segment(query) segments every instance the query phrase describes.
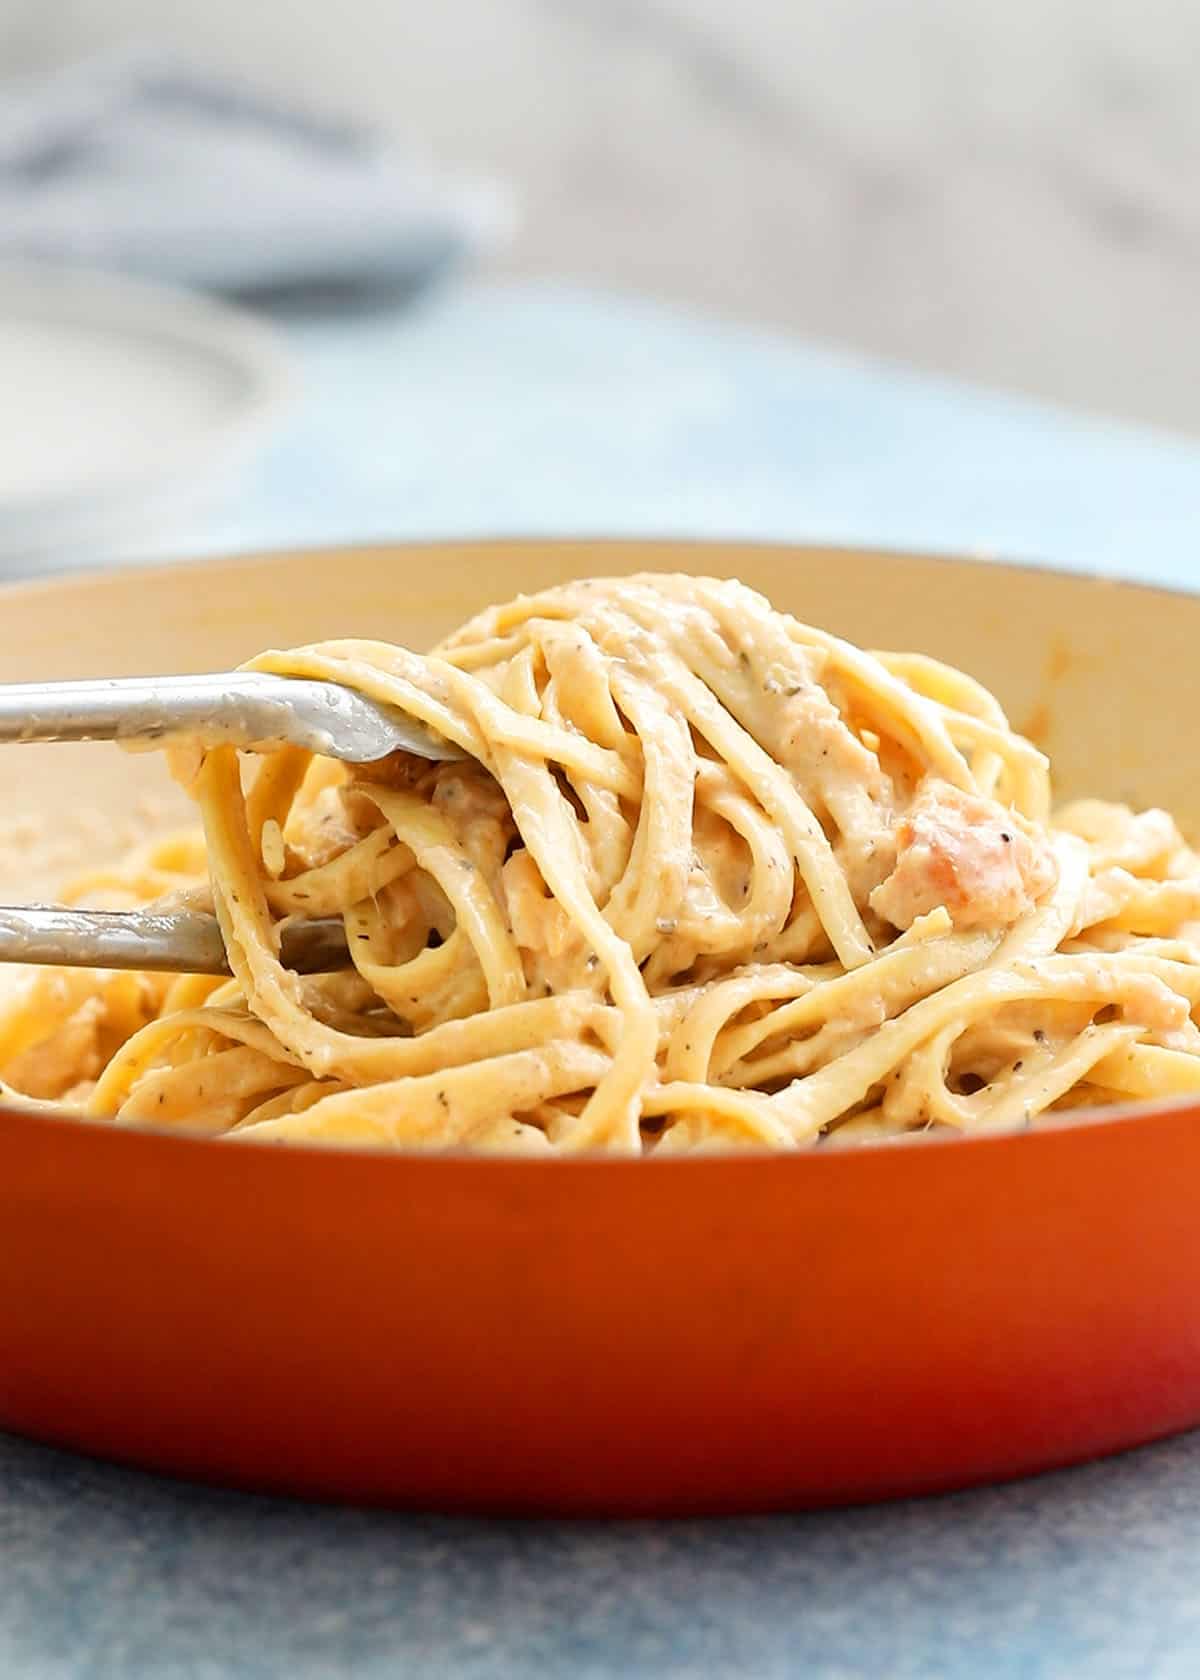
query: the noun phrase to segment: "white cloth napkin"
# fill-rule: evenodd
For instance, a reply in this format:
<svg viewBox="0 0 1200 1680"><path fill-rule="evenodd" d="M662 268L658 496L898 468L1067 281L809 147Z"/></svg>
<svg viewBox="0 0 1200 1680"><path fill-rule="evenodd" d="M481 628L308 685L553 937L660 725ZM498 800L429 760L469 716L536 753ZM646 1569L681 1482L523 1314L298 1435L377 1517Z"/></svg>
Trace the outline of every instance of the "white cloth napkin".
<svg viewBox="0 0 1200 1680"><path fill-rule="evenodd" d="M509 235L514 219L511 199L501 184L447 177L380 132L321 119L167 56L140 52L110 56L0 88L0 258L63 262L241 293L312 287L415 284L455 259L484 249Z"/></svg>

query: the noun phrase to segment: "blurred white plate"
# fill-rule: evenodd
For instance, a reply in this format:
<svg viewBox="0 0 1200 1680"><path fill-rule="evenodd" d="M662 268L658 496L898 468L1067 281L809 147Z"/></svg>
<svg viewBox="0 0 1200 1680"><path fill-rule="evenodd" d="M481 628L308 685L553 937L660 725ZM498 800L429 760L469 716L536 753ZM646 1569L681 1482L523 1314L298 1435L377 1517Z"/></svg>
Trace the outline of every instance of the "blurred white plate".
<svg viewBox="0 0 1200 1680"><path fill-rule="evenodd" d="M48 267L0 265L0 566L6 573L93 562L116 553L121 542L148 539L176 524L266 437L292 387L289 361L274 333L238 310L189 293L110 276Z"/></svg>

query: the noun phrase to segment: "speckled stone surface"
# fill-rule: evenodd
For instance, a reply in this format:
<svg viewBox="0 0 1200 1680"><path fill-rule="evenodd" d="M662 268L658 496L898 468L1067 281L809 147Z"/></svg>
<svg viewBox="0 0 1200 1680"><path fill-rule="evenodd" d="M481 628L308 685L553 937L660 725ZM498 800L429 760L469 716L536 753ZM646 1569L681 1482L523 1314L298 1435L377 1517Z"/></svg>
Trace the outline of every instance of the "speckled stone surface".
<svg viewBox="0 0 1200 1680"><path fill-rule="evenodd" d="M195 1680L350 1676L523 1677L904 1676L1012 1680L1200 1675L1200 1435L1036 1481L893 1507L735 1521L635 1524L481 1522L310 1507L167 1482L0 1437L0 1677L22 1680ZM408 313L289 323L308 378L304 408L222 516L184 545L192 550L401 535L608 532L812 538L982 550L1182 584L1200 579L1200 450L1167 437L1095 424L627 302L543 287L476 287L442 294Z"/></svg>
<svg viewBox="0 0 1200 1680"><path fill-rule="evenodd" d="M586 1680L710 1680L713 1676L1023 1680L1194 1677L1200 1670L1200 1439L1192 1438L1033 1481L923 1502L797 1516L664 1524L491 1522L310 1507L163 1481L0 1439L0 1674L48 1680L187 1680L423 1676L483 1680L540 1675Z"/></svg>

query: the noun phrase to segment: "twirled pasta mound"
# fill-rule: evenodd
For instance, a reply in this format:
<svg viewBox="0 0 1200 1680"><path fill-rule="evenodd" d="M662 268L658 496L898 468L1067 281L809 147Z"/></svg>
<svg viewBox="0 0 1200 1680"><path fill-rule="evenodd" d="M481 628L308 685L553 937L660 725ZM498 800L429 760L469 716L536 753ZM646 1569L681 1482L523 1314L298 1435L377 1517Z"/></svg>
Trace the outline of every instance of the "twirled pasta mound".
<svg viewBox="0 0 1200 1680"><path fill-rule="evenodd" d="M197 749L178 765L199 804L204 833L149 845L125 871L78 882L71 900L128 905L179 893L216 907L234 980L39 970L0 1016L0 1070L10 1088L105 1117L251 1139L474 1150L663 1152L862 1141L933 1127L968 1132L1024 1124L1049 1110L1200 1090L1200 864L1166 814L1086 801L1050 816L1048 763L971 678L920 654L870 654L783 615L737 582L649 575L569 584L483 612L427 656L372 641L334 641L255 659L253 669L334 680L408 710L463 747L470 760L436 765L400 754L358 771L289 747L262 760L248 792L233 748ZM301 979L277 959L282 921L342 915L354 968Z"/></svg>

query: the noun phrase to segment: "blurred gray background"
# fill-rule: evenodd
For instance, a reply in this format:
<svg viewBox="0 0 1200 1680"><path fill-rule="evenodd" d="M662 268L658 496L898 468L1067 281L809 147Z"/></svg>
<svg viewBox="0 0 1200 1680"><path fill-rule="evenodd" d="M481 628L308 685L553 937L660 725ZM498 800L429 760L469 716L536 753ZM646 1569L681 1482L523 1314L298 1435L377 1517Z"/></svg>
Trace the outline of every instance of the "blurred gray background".
<svg viewBox="0 0 1200 1680"><path fill-rule="evenodd" d="M607 0L65 0L1 0L0 72L65 62L99 46L132 41L161 42L312 99L318 107L363 112L430 147L440 159L486 166L513 181L523 205L522 230L496 267L619 286L1079 405L1200 430L1200 102L1195 93L1200 13L1192 0Z"/></svg>

